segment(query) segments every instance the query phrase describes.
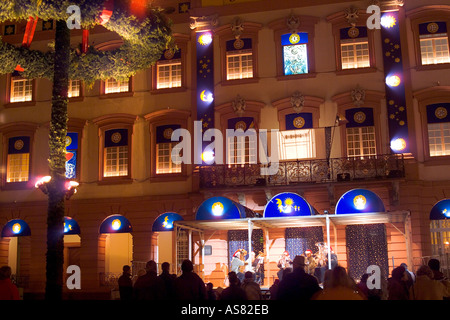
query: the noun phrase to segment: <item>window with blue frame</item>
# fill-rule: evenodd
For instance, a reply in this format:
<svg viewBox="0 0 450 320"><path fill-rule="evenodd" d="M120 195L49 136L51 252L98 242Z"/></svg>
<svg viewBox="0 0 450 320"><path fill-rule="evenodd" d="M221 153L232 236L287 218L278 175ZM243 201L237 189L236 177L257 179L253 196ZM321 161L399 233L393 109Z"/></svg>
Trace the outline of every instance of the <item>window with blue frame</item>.
<svg viewBox="0 0 450 320"><path fill-rule="evenodd" d="M67 132L66 139L66 166L65 164L66 171L65 175L67 179L76 179L77 175L77 166L78 144L78 133L74 132Z"/></svg>
<svg viewBox="0 0 450 320"><path fill-rule="evenodd" d="M299 33L285 34L281 36L281 40L283 57L283 63L284 75L291 75L306 74L309 72L308 67L308 33L303 32Z"/></svg>

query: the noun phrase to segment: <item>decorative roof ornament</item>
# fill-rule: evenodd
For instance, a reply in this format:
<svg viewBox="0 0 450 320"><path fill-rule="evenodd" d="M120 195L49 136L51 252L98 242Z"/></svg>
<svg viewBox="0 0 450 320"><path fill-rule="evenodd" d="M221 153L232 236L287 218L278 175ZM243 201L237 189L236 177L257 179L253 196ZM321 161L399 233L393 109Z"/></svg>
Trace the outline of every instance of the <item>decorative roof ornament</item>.
<svg viewBox="0 0 450 320"><path fill-rule="evenodd" d="M352 6L350 7L345 9L345 18L349 24L354 28L359 18L358 10L356 7Z"/></svg>
<svg viewBox="0 0 450 320"><path fill-rule="evenodd" d="M353 103L356 107L359 107L363 105L365 101L365 90L360 87L359 84L358 84L356 88L351 91L351 96Z"/></svg>
<svg viewBox="0 0 450 320"><path fill-rule="evenodd" d="M232 22L231 25L231 30L236 40L240 39L241 36L244 30L243 22L241 18L239 17L235 17Z"/></svg>
<svg viewBox="0 0 450 320"><path fill-rule="evenodd" d="M207 16L196 17L192 16L190 18L190 29L195 30L193 29L208 30L212 29L218 25L218 16L216 13L215 15Z"/></svg>
<svg viewBox="0 0 450 320"><path fill-rule="evenodd" d="M292 33L297 33L299 29L300 25L300 18L292 13L291 14L286 20L286 23L287 27L291 34Z"/></svg>
<svg viewBox="0 0 450 320"><path fill-rule="evenodd" d="M238 94L232 103L232 107L236 115L241 116L242 116L245 111L246 107L246 102L244 98L243 98Z"/></svg>
<svg viewBox="0 0 450 320"><path fill-rule="evenodd" d="M298 91L295 91L290 100L291 105L296 113L300 113L304 106L305 99L304 98L303 94Z"/></svg>

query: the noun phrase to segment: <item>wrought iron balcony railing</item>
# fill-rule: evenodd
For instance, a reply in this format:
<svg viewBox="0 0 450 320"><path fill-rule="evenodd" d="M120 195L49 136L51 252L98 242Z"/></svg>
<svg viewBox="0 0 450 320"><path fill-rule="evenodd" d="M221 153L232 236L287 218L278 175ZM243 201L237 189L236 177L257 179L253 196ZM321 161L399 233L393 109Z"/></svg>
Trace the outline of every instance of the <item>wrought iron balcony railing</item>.
<svg viewBox="0 0 450 320"><path fill-rule="evenodd" d="M305 183L323 183L345 181L368 180L379 179L402 178L405 176L404 161L403 155L388 154L390 155L380 155L369 157L347 158L318 159L287 161L280 162L278 170L276 174L267 176L261 174L261 164L230 165L220 165L200 166L199 171L201 188L221 188L243 186L278 186Z"/></svg>

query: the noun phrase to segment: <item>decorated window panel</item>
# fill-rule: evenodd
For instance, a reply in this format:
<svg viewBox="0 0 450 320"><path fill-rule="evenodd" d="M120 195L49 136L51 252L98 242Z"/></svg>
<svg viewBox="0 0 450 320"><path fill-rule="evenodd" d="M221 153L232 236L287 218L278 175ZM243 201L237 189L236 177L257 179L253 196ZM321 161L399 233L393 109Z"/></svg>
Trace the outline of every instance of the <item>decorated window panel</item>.
<svg viewBox="0 0 450 320"><path fill-rule="evenodd" d="M369 108L355 108L346 110L346 119L349 121L346 125L346 138L347 144L346 148L348 157L359 157L376 156L377 152L376 147L376 138L373 114L373 109Z"/></svg>
<svg viewBox="0 0 450 320"><path fill-rule="evenodd" d="M248 129L255 129L254 121L254 117L239 117L228 120L228 129L233 129L235 132L234 136L227 137L227 164L232 165L236 165L255 164L257 161L257 143L256 132Z"/></svg>
<svg viewBox="0 0 450 320"><path fill-rule="evenodd" d="M30 160L30 137L26 136L17 137L9 138L8 144L7 165L7 169L6 182L10 183L13 182L24 182L29 180Z"/></svg>
<svg viewBox="0 0 450 320"><path fill-rule="evenodd" d="M104 154L104 177L110 177L127 176L128 174L129 149L128 142L128 129L114 129L105 131Z"/></svg>
<svg viewBox="0 0 450 320"><path fill-rule="evenodd" d="M105 94L118 93L125 92L129 92L129 79L120 81L113 79L107 79L104 84L105 86Z"/></svg>
<svg viewBox="0 0 450 320"><path fill-rule="evenodd" d="M81 95L81 80L69 80L68 92L68 96L69 98L80 97Z"/></svg>
<svg viewBox="0 0 450 320"><path fill-rule="evenodd" d="M422 65L438 64L443 63L450 63L450 58L448 38L447 27L446 22L432 22L428 23L424 23L419 25L419 31L420 49L421 59Z"/></svg>
<svg viewBox="0 0 450 320"><path fill-rule="evenodd" d="M25 79L18 77L13 77L11 80L10 103L19 102L33 101L32 100L33 96L33 80L31 79Z"/></svg>
<svg viewBox="0 0 450 320"><path fill-rule="evenodd" d="M159 174L182 173L182 168L181 163L175 163L172 159L172 153L175 153L181 156L181 147L178 146L179 142L175 141L176 142L171 141L171 138L173 131L181 127L180 125L164 125L156 127L156 173Z"/></svg>
<svg viewBox="0 0 450 320"><path fill-rule="evenodd" d="M428 145L429 143L430 156L445 156L450 155L450 116L448 110L450 110L450 103L444 103L442 104L433 104L427 106L428 136Z"/></svg>
<svg viewBox="0 0 450 320"><path fill-rule="evenodd" d="M278 132L279 148L279 154L280 160L286 160L309 159L316 157L316 153L315 134L312 123L312 113L293 113L285 116L286 130Z"/></svg>
<svg viewBox="0 0 450 320"><path fill-rule="evenodd" d="M182 74L181 53L180 49L175 52L172 50L166 50L163 55L161 59L157 62L156 66L157 74L156 87L157 89L174 88L182 86Z"/></svg>
<svg viewBox="0 0 450 320"><path fill-rule="evenodd" d="M309 72L308 67L308 55L307 51L308 41L308 33L299 33L285 34L281 36L282 50L283 61L284 75L291 75L306 74Z"/></svg>
<svg viewBox="0 0 450 320"><path fill-rule="evenodd" d="M66 136L66 154L65 175L67 179L76 179L77 175L77 168L78 146L78 133L74 132L68 132Z"/></svg>
<svg viewBox="0 0 450 320"><path fill-rule="evenodd" d="M237 39L235 40L231 40L226 42L226 64L227 80L242 79L249 78L253 78L253 67L252 44L252 39Z"/></svg>
<svg viewBox="0 0 450 320"><path fill-rule="evenodd" d="M367 28L363 27L353 27L349 28L345 28L340 30L340 39L341 61L342 69L350 69L363 68L370 67L370 61L369 46L367 34Z"/></svg>

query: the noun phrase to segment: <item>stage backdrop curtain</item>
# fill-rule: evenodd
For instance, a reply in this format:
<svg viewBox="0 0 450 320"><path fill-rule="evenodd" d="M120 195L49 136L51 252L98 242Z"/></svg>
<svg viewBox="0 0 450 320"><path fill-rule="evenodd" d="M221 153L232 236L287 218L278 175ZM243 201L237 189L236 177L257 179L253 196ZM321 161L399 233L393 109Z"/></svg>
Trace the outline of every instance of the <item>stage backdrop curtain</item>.
<svg viewBox="0 0 450 320"><path fill-rule="evenodd" d="M348 263L348 273L355 280L360 279L363 274L366 273L367 267L371 265L376 265L380 267L382 277L386 280L389 273L388 266L388 258L386 232L385 225L383 224L369 224L365 225L352 225L346 226L346 240Z"/></svg>
<svg viewBox="0 0 450 320"><path fill-rule="evenodd" d="M231 264L232 256L236 250L240 249L244 249L248 252L248 230L229 230L228 233L229 258L228 262ZM256 256L259 252L264 250L264 239L263 230L259 229L252 230L252 250ZM248 253L244 259L248 259L249 256Z"/></svg>
<svg viewBox="0 0 450 320"><path fill-rule="evenodd" d="M318 248L315 244L318 242L323 242L323 228L319 226L317 227L285 228L285 239L286 243L285 248L289 253L292 260L297 255L304 255L304 252L309 249L313 252L313 254L318 252Z"/></svg>

